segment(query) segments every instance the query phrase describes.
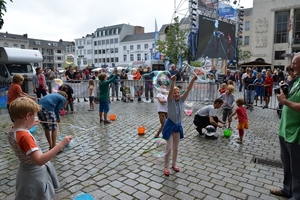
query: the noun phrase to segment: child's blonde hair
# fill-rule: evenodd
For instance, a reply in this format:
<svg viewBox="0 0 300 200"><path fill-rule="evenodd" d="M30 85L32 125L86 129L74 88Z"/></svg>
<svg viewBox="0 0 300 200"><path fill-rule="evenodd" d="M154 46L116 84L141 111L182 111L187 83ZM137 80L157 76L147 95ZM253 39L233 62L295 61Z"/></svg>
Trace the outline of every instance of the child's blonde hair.
<svg viewBox="0 0 300 200"><path fill-rule="evenodd" d="M24 119L29 112L32 116L33 115L39 111L41 110L41 106L39 105L33 100L27 97L20 97L11 102L11 103L9 107L9 111L10 117L14 120L20 119Z"/></svg>
<svg viewBox="0 0 300 200"><path fill-rule="evenodd" d="M232 85L228 85L227 88L228 91L233 92L234 91L234 87Z"/></svg>
<svg viewBox="0 0 300 200"><path fill-rule="evenodd" d="M227 84L226 83L222 83L221 86L221 88L226 88L227 86Z"/></svg>
<svg viewBox="0 0 300 200"><path fill-rule="evenodd" d="M19 83L23 81L24 81L24 77L20 74L15 74L13 77L13 81L12 79L13 83Z"/></svg>
<svg viewBox="0 0 300 200"><path fill-rule="evenodd" d="M88 83L89 85L93 85L94 87L94 80L93 79L89 79Z"/></svg>
<svg viewBox="0 0 300 200"><path fill-rule="evenodd" d="M229 85L234 85L233 81L232 80L228 80L227 83Z"/></svg>
<svg viewBox="0 0 300 200"><path fill-rule="evenodd" d="M244 99L242 98L238 98L236 101L236 105L239 107L243 105L244 105Z"/></svg>

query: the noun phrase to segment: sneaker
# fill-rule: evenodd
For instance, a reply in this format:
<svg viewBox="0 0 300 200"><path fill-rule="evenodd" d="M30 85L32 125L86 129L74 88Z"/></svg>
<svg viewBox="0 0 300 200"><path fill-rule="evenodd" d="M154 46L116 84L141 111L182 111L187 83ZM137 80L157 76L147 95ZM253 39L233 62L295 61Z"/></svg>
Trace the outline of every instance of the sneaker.
<svg viewBox="0 0 300 200"><path fill-rule="evenodd" d="M270 193L274 195L281 196L289 198L292 196L288 196L290 195L284 193L281 188L272 188L271 190L270 188Z"/></svg>
<svg viewBox="0 0 300 200"><path fill-rule="evenodd" d="M119 101L121 100L117 98L116 100Z"/></svg>
<svg viewBox="0 0 300 200"><path fill-rule="evenodd" d="M111 124L111 122L107 120L104 120L104 124Z"/></svg>
<svg viewBox="0 0 300 200"><path fill-rule="evenodd" d="M100 123L104 121L103 119L100 119Z"/></svg>
<svg viewBox="0 0 300 200"><path fill-rule="evenodd" d="M151 103L154 103L154 100L151 100Z"/></svg>
<svg viewBox="0 0 300 200"><path fill-rule="evenodd" d="M84 102L88 102L88 100L86 99L84 99Z"/></svg>
<svg viewBox="0 0 300 200"><path fill-rule="evenodd" d="M146 102L147 101L150 99L146 98Z"/></svg>

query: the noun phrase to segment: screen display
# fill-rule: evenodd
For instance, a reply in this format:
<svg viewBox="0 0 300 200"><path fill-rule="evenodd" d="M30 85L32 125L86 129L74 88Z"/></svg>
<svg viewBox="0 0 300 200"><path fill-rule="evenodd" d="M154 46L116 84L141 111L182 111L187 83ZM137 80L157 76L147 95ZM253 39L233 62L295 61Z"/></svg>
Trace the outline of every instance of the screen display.
<svg viewBox="0 0 300 200"><path fill-rule="evenodd" d="M235 25L211 18L199 14L199 19L198 42L198 49L197 54L198 58L200 57L217 58L221 58L227 60L232 60L235 56Z"/></svg>

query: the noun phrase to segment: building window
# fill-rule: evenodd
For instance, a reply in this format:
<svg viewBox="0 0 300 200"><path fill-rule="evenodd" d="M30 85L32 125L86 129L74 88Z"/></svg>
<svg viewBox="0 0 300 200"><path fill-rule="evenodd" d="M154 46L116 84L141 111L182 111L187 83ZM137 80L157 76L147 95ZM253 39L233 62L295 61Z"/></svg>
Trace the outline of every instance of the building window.
<svg viewBox="0 0 300 200"><path fill-rule="evenodd" d="M105 45L105 40L102 40L102 45Z"/></svg>
<svg viewBox="0 0 300 200"><path fill-rule="evenodd" d="M110 39L110 44L113 44L114 43L114 39Z"/></svg>
<svg viewBox="0 0 300 200"><path fill-rule="evenodd" d="M109 44L109 39L106 39L106 44Z"/></svg>
<svg viewBox="0 0 300 200"><path fill-rule="evenodd" d="M285 58L281 55L286 53L284 52L286 51L275 51L275 60L284 60Z"/></svg>
<svg viewBox="0 0 300 200"><path fill-rule="evenodd" d="M114 63L114 58L110 58L112 63L113 61Z"/></svg>
<svg viewBox="0 0 300 200"><path fill-rule="evenodd" d="M127 50L127 46L123 46L123 49L124 51Z"/></svg>
<svg viewBox="0 0 300 200"><path fill-rule="evenodd" d="M137 46L137 50L140 50L141 49L141 45L139 43Z"/></svg>
<svg viewBox="0 0 300 200"><path fill-rule="evenodd" d="M25 45L21 45L21 49L25 49Z"/></svg>
<svg viewBox="0 0 300 200"><path fill-rule="evenodd" d="M97 54L98 50L94 50L94 54Z"/></svg>
<svg viewBox="0 0 300 200"><path fill-rule="evenodd" d="M126 62L127 60L127 55L123 55L123 61Z"/></svg>
<svg viewBox="0 0 300 200"><path fill-rule="evenodd" d="M144 49L148 49L148 44L144 44Z"/></svg>
<svg viewBox="0 0 300 200"><path fill-rule="evenodd" d="M119 29L116 29L116 34L119 34Z"/></svg>
<svg viewBox="0 0 300 200"><path fill-rule="evenodd" d="M5 42L4 45L4 47L8 47L8 43Z"/></svg>
<svg viewBox="0 0 300 200"><path fill-rule="evenodd" d="M80 66L81 64L81 60L79 58L77 61L77 65Z"/></svg>
<svg viewBox="0 0 300 200"><path fill-rule="evenodd" d="M101 45L101 41L99 39L98 44L99 45Z"/></svg>
<svg viewBox="0 0 300 200"><path fill-rule="evenodd" d="M58 58L57 56L57 60L61 61L62 59L63 58L59 56Z"/></svg>
<svg viewBox="0 0 300 200"><path fill-rule="evenodd" d="M277 69L277 71L284 71L285 70L285 66L279 65L278 66L276 65L275 64L274 69Z"/></svg>
<svg viewBox="0 0 300 200"><path fill-rule="evenodd" d="M98 63L98 59L94 59L94 63Z"/></svg>
<svg viewBox="0 0 300 200"><path fill-rule="evenodd" d="M87 40L87 45L90 45L91 44L91 40Z"/></svg>
<svg viewBox="0 0 300 200"><path fill-rule="evenodd" d="M144 59L145 61L149 59L146 58L148 58L148 54L146 52L144 55Z"/></svg>
<svg viewBox="0 0 300 200"><path fill-rule="evenodd" d="M115 62L119 62L118 57L115 57Z"/></svg>
<svg viewBox="0 0 300 200"><path fill-rule="evenodd" d="M246 21L245 24L245 31L249 31L250 29L250 21Z"/></svg>
<svg viewBox="0 0 300 200"><path fill-rule="evenodd" d="M249 45L249 36L245 36L244 39L244 45Z"/></svg>
<svg viewBox="0 0 300 200"><path fill-rule="evenodd" d="M62 50L57 50L57 53L60 54L62 53Z"/></svg>
<svg viewBox="0 0 300 200"><path fill-rule="evenodd" d="M132 45L130 45L130 50L134 50L134 46Z"/></svg>
<svg viewBox="0 0 300 200"><path fill-rule="evenodd" d="M137 61L141 61L141 54L137 54Z"/></svg>
<svg viewBox="0 0 300 200"><path fill-rule="evenodd" d="M275 14L275 32L274 43L286 43L287 41L287 37L288 29L287 31L289 19L289 11L285 11L283 12L279 12Z"/></svg>
<svg viewBox="0 0 300 200"><path fill-rule="evenodd" d="M84 55L86 55L86 49L84 49Z"/></svg>
<svg viewBox="0 0 300 200"><path fill-rule="evenodd" d="M87 65L87 59L85 57L83 60L83 65Z"/></svg>
<svg viewBox="0 0 300 200"><path fill-rule="evenodd" d="M106 62L109 63L110 62L110 58L106 58Z"/></svg>
<svg viewBox="0 0 300 200"><path fill-rule="evenodd" d="M16 48L18 47L18 44L13 44L13 47Z"/></svg>
<svg viewBox="0 0 300 200"><path fill-rule="evenodd" d="M114 43L118 43L118 38L115 38L114 41Z"/></svg>
<svg viewBox="0 0 300 200"><path fill-rule="evenodd" d="M102 49L102 54L105 54L105 49Z"/></svg>
<svg viewBox="0 0 300 200"><path fill-rule="evenodd" d="M134 61L134 54L130 54L130 61Z"/></svg>
<svg viewBox="0 0 300 200"><path fill-rule="evenodd" d="M94 41L94 46L97 46L97 41Z"/></svg>
<svg viewBox="0 0 300 200"><path fill-rule="evenodd" d="M114 53L114 48L111 48L110 51L110 53Z"/></svg>
<svg viewBox="0 0 300 200"><path fill-rule="evenodd" d="M118 53L118 48L116 48L114 49L115 53Z"/></svg>
<svg viewBox="0 0 300 200"><path fill-rule="evenodd" d="M87 52L87 54L92 54L92 50L90 49L88 49Z"/></svg>
<svg viewBox="0 0 300 200"><path fill-rule="evenodd" d="M105 34L105 30L103 30L102 33L103 36L107 35Z"/></svg>

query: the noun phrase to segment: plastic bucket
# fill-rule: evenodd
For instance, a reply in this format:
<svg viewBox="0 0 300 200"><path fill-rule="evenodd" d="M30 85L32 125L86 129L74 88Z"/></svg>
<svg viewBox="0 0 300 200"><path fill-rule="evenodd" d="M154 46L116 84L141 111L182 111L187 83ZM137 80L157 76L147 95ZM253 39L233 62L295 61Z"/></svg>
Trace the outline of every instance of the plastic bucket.
<svg viewBox="0 0 300 200"><path fill-rule="evenodd" d="M145 133L146 128L143 126L138 126L137 129L139 135L144 135Z"/></svg>
<svg viewBox="0 0 300 200"><path fill-rule="evenodd" d="M110 114L109 118L110 118L111 121L115 121L116 119L116 114Z"/></svg>
<svg viewBox="0 0 300 200"><path fill-rule="evenodd" d="M231 136L232 132L232 130L228 129L226 129L223 131L224 137L229 138Z"/></svg>
<svg viewBox="0 0 300 200"><path fill-rule="evenodd" d="M94 198L89 194L85 193L81 193L77 195L74 199L75 200L94 200Z"/></svg>

